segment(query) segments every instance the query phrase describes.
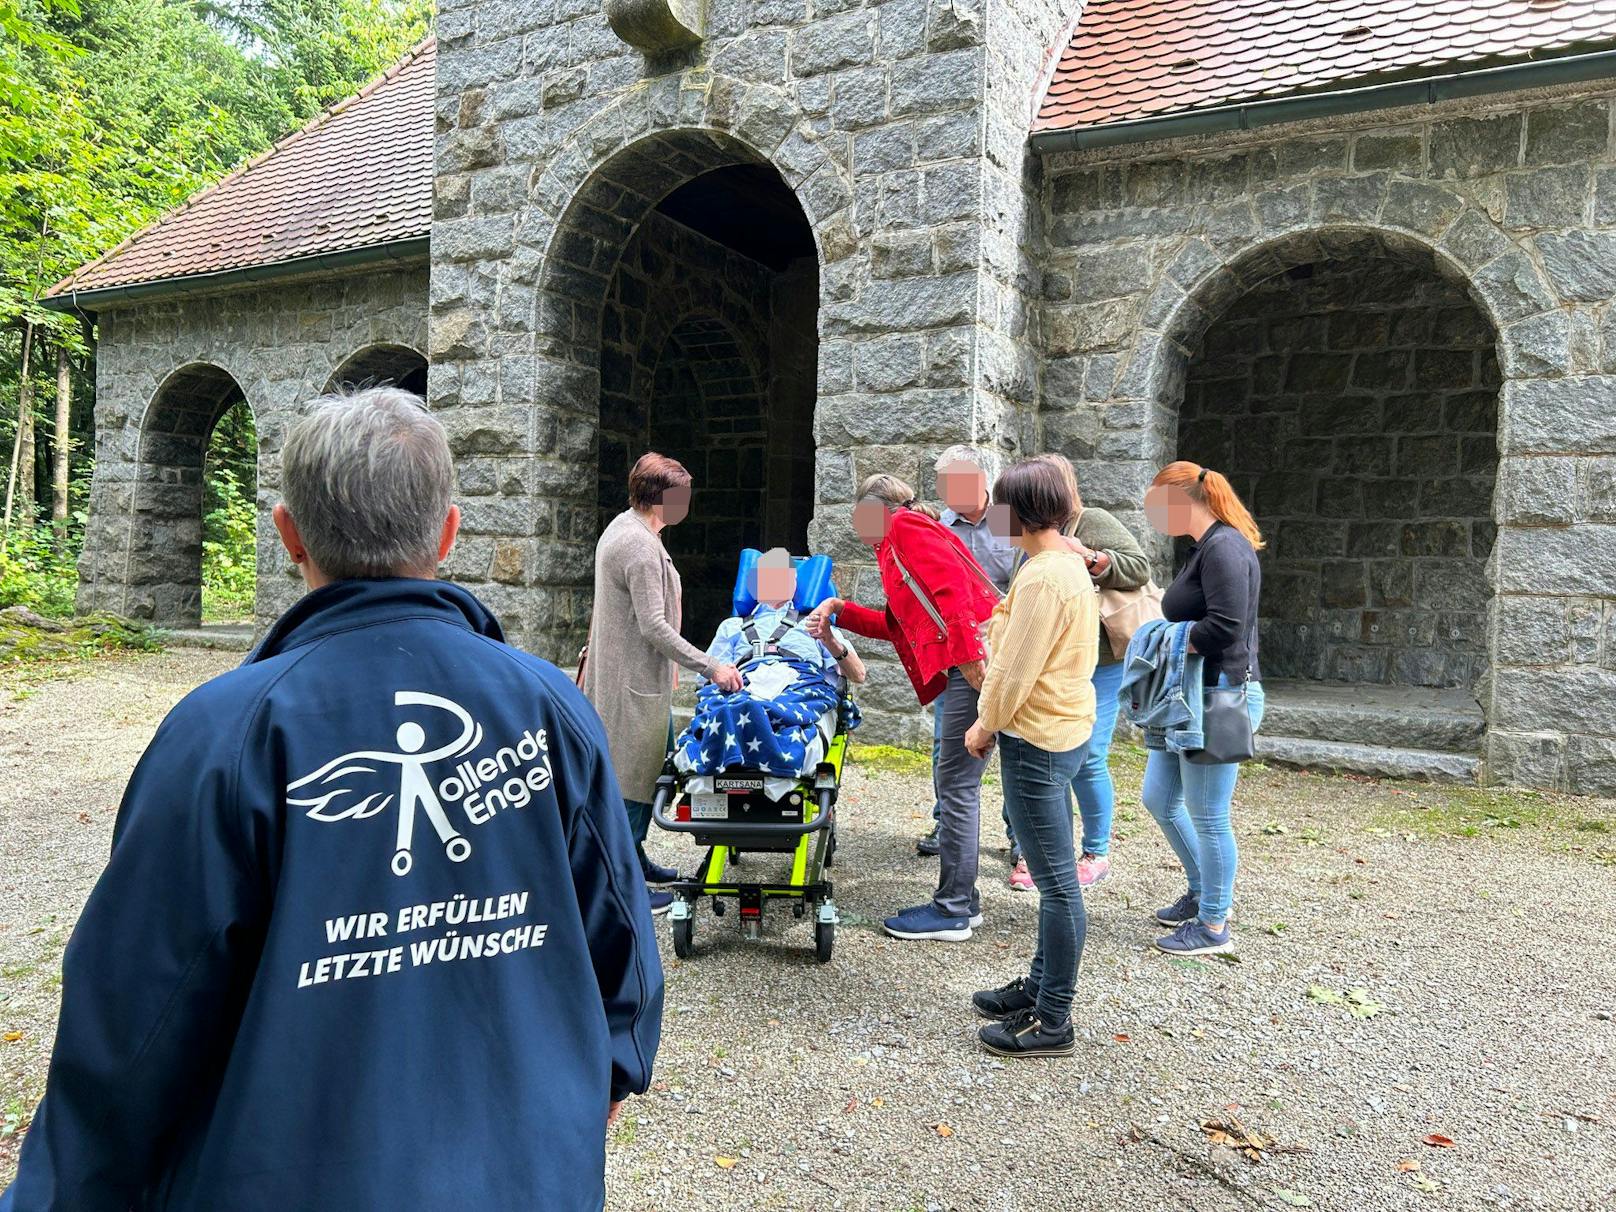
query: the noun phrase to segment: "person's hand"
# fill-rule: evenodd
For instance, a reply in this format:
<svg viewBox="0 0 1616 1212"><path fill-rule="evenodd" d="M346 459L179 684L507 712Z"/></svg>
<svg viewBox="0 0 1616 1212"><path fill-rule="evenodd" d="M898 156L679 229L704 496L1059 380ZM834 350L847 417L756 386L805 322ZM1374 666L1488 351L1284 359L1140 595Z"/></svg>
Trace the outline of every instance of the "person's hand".
<svg viewBox="0 0 1616 1212"><path fill-rule="evenodd" d="M613 1125L619 1116L622 1108L624 1104L624 1100L617 1100L611 1102L606 1120L606 1126L609 1128Z"/></svg>
<svg viewBox="0 0 1616 1212"><path fill-rule="evenodd" d="M971 725L964 737L965 748L977 759L986 759L994 744L994 735L983 728L978 720Z"/></svg>
<svg viewBox="0 0 1616 1212"><path fill-rule="evenodd" d="M1089 572L1092 578L1097 579L1101 578L1110 567L1111 561L1109 554L1104 551L1091 551L1089 555L1084 557Z"/></svg>
<svg viewBox="0 0 1616 1212"><path fill-rule="evenodd" d="M830 619L832 615L839 612L844 604L842 599L832 597L827 599L811 611L803 624L811 637L824 643L830 633Z"/></svg>
<svg viewBox="0 0 1616 1212"><path fill-rule="evenodd" d="M743 676L735 665L726 663L716 667L711 680L727 693L734 693L739 691L743 684Z"/></svg>
<svg viewBox="0 0 1616 1212"><path fill-rule="evenodd" d="M1062 539L1068 550L1084 558L1086 562L1098 553L1089 548L1073 536L1062 536Z"/></svg>
<svg viewBox="0 0 1616 1212"><path fill-rule="evenodd" d="M972 689L980 691L985 679L985 665L983 661L962 662L958 667L960 672Z"/></svg>

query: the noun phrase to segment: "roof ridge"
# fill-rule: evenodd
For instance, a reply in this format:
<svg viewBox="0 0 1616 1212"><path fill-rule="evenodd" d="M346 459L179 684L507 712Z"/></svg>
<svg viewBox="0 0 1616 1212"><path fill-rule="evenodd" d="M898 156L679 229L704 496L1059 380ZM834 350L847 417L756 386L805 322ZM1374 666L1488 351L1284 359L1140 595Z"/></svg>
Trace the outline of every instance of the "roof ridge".
<svg viewBox="0 0 1616 1212"><path fill-rule="evenodd" d="M193 193L177 206L165 211L150 222L137 229L113 247L90 261L80 265L42 292L41 297L49 297L72 289L73 283L91 271L127 251L140 241L188 212L235 181L244 177L289 146L327 125L331 119L357 102L373 94L436 47L436 33L427 36L405 55L368 81L361 89L324 108L317 114L217 180Z"/></svg>

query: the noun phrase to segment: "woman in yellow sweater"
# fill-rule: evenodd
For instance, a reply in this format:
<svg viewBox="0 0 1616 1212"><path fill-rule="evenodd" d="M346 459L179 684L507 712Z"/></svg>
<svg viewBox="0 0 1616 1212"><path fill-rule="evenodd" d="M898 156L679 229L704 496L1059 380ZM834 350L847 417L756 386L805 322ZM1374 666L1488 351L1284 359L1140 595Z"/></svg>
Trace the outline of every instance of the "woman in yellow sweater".
<svg viewBox="0 0 1616 1212"><path fill-rule="evenodd" d="M1087 925L1076 867L1069 788L1084 759L1095 716L1094 674L1099 636L1097 593L1082 557L1070 550L1061 531L1076 511L1067 477L1048 459L1021 461L1002 473L993 490L993 525L1028 555L989 622L987 667L975 723L964 738L967 749L984 757L999 736L1005 809L1040 896L1038 940L1028 975L972 996L975 1009L995 1021L979 1035L987 1049L1002 1056L1067 1056L1075 1049L1070 1010Z"/></svg>

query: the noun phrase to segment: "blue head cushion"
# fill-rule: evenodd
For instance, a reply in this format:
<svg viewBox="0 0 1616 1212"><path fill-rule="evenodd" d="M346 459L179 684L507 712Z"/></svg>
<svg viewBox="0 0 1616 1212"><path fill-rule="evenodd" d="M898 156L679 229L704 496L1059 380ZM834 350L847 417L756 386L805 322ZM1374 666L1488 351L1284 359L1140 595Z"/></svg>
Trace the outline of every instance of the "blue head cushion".
<svg viewBox="0 0 1616 1212"><path fill-rule="evenodd" d="M832 559L826 555L815 555L804 558L794 558L797 581L793 605L798 612L806 614L826 599L835 595ZM762 553L756 549L746 548L741 552L732 599L734 614L745 619L758 605L755 594L757 565Z"/></svg>

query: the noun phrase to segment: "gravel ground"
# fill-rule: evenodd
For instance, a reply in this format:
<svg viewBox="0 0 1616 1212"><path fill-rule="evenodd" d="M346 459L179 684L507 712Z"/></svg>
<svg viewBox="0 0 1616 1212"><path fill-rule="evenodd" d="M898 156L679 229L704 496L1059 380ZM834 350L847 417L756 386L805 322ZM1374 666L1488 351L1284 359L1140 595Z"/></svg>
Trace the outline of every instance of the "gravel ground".
<svg viewBox="0 0 1616 1212"><path fill-rule="evenodd" d="M694 959L668 963L667 1010L656 1090L629 1106L608 1147L612 1209L995 1209L1046 1212L1084 1208L1197 1209L1310 1206L1323 1209L1616 1208L1616 971L1607 946L1616 912L1616 802L1398 785L1252 769L1236 797L1243 865L1236 914L1239 962L1172 960L1151 951L1148 909L1177 893L1170 853L1137 803L1139 753L1118 752L1121 793L1115 876L1089 895L1090 928L1075 1012L1082 1032L1077 1055L1064 1061L999 1062L977 1049L968 993L1025 971L1037 898L1008 890L997 830L998 787L988 787L983 873L986 926L966 945L899 943L878 933L880 915L926 897L935 867L912 852L930 780L909 755L863 750L844 790L836 885L844 919L831 965L812 963L810 928L778 912L756 944L702 908ZM175 650L155 657L97 662L0 705L0 1113L0 1184L9 1178L25 1116L41 1090L59 990L60 947L104 858L121 784L163 712L190 687L237 658ZM1235 1120L1278 1144L1255 1163L1209 1137L1201 1123ZM664 836L653 847L669 861L692 853Z"/></svg>

